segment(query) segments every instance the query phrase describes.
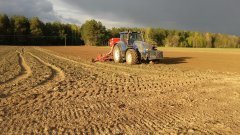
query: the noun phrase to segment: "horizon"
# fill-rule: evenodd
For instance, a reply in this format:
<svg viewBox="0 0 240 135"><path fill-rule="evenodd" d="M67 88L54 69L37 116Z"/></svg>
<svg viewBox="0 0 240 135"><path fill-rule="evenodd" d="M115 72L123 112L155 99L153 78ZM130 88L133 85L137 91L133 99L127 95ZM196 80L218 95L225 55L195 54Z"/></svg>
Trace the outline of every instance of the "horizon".
<svg viewBox="0 0 240 135"><path fill-rule="evenodd" d="M238 27L240 23L240 15L238 14L240 10L237 6L240 2L235 0L226 1L220 0L213 0L209 1L205 0L201 1L195 1L185 0L179 1L175 0L169 1L163 0L159 1L153 0L146 2L142 0L139 1L133 0L125 2L126 0L120 1L111 1L107 0L99 1L95 0L81 1L72 0L68 1L58 0L45 0L41 1L33 0L13 0L9 1L0 1L0 12L6 13L8 15L22 15L30 18L35 16L40 18L44 22L52 22L57 21L79 25L83 24L87 20L93 19L102 22L107 28L120 27L125 27L148 28L146 27L161 28L171 30L176 30L203 32L218 33L240 36L240 28ZM222 10L227 9L229 10Z"/></svg>

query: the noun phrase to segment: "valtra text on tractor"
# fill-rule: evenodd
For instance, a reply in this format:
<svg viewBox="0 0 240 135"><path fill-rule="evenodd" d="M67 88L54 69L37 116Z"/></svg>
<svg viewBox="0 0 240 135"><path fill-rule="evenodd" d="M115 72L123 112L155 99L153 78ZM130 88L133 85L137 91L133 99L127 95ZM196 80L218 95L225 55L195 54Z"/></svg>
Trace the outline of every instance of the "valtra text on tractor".
<svg viewBox="0 0 240 135"><path fill-rule="evenodd" d="M158 61L162 59L163 59L163 52L158 50L157 49L156 47L145 42L143 38L143 34L140 32L120 32L120 38L111 38L109 41L109 45L111 48L110 52L106 54L99 55L96 59L93 59L93 62L101 61L102 62L106 61L111 60L113 59L115 63L122 63L126 61L127 64L136 64L141 63L142 60L147 61Z"/></svg>

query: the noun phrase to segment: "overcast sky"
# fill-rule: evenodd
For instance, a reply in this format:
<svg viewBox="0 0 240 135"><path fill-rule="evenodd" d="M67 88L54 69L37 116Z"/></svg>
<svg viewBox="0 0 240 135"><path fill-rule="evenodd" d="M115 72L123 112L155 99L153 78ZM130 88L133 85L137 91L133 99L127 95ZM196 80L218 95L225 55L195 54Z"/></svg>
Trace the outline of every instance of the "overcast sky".
<svg viewBox="0 0 240 135"><path fill-rule="evenodd" d="M114 27L119 27L123 26L130 27L160 27L170 29L190 30L207 32L207 31L233 34L240 35L240 0L0 0L0 11L11 15L15 14L19 15L23 15L28 17L37 16L46 22L47 21L62 21L68 23L82 24L89 19L95 19L100 21L109 28Z"/></svg>

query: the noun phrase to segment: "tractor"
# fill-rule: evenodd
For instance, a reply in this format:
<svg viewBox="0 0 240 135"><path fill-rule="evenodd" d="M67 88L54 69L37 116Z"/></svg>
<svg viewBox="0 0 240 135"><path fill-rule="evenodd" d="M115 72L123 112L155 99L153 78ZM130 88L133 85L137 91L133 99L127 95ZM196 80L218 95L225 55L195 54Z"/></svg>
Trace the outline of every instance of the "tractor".
<svg viewBox="0 0 240 135"><path fill-rule="evenodd" d="M113 38L109 40L109 45L111 46L111 50L108 54L102 55L97 57L94 61L105 61L113 58L114 62L117 63L122 63L126 61L127 64L131 64L131 65L140 63L144 60L145 61L158 61L161 59L163 59L163 52L156 49L156 47L145 42L144 41L143 34L140 32L131 32L127 31L129 32L120 32L120 38Z"/></svg>

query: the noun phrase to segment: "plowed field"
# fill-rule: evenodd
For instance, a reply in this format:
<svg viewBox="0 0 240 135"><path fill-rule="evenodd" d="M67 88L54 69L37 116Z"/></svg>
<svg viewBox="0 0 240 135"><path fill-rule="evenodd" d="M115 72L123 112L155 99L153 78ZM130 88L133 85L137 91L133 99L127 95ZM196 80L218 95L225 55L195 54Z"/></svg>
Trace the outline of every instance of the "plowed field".
<svg viewBox="0 0 240 135"><path fill-rule="evenodd" d="M224 53L208 52L189 52L173 50L174 51L165 50L166 59L159 64L142 64L130 66L125 64L116 64L112 62L100 63L91 63L90 59L98 53L107 52L108 48L84 47L11 47L5 46L0 48L0 134L115 134L222 134L240 134L240 74L238 70L240 63L237 59L240 55L240 52L229 52Z"/></svg>

